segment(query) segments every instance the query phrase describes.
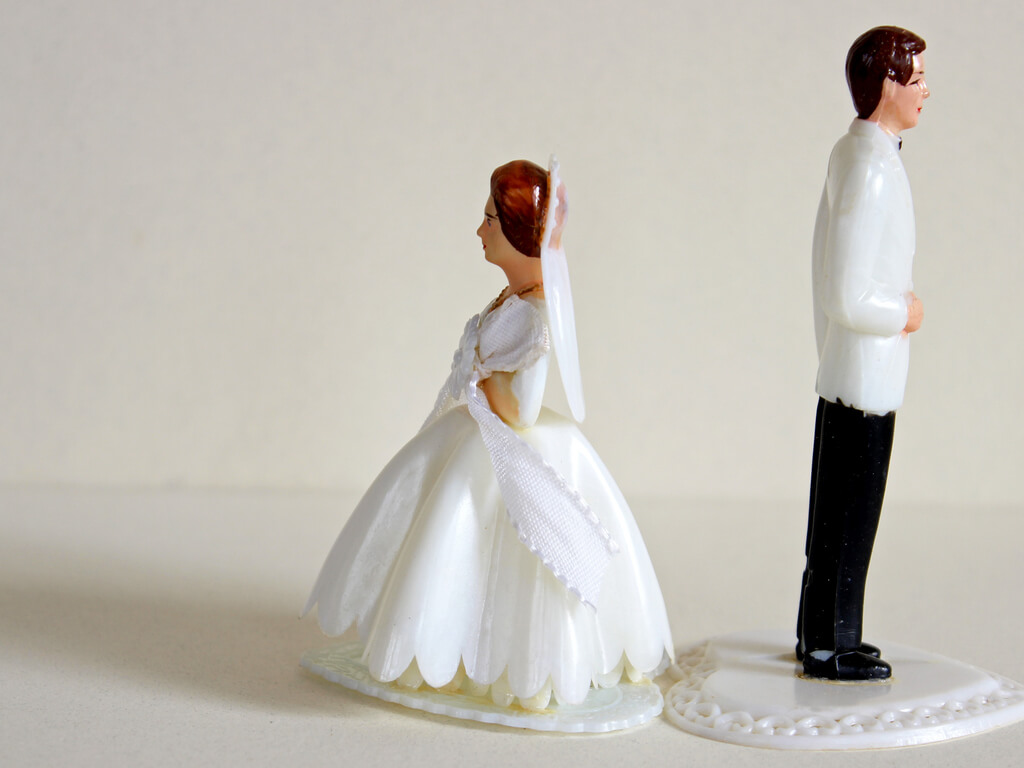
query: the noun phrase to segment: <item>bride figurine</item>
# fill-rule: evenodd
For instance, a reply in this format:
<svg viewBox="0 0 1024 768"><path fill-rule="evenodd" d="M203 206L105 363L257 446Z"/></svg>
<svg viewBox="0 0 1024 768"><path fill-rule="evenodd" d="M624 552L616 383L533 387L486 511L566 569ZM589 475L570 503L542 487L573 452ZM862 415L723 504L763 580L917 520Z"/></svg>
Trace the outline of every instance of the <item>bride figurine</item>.
<svg viewBox="0 0 1024 768"><path fill-rule="evenodd" d="M447 380L425 425L380 473L351 516L326 559L303 614L318 606L319 626L330 636L343 634L355 623L364 648L361 659L372 679L392 690L413 691L425 686L453 696L488 698L496 705L533 711L584 702L591 689L618 685L624 675L633 683L657 674L674 652L663 599L642 537L620 490L574 421L541 406L553 353L573 416L581 421L584 413L571 295L561 235L567 216L566 192L553 157L550 172L528 161L513 161L494 170L479 235L486 260L502 269L509 283L465 328Z"/></svg>

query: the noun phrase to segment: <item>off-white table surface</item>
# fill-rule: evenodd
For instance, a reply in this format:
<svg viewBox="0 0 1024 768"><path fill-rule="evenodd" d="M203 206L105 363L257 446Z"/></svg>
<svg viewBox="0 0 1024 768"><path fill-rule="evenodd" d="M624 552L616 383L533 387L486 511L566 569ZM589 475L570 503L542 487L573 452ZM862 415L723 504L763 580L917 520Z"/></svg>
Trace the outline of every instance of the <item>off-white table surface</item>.
<svg viewBox="0 0 1024 768"><path fill-rule="evenodd" d="M357 498L350 494L0 489L0 764L5 766L318 765L782 766L1011 766L1024 761L1024 723L955 742L910 749L844 753L785 753L725 745L684 734L663 717L643 727L611 735L548 735L448 720L371 699L315 678L297 666L302 651L328 644L312 618L297 618L321 561ZM1019 553L1024 524L1020 509L888 506L883 519L868 586L867 640L918 646L1024 681L1024 624L1020 609L1024 576ZM633 506L661 580L678 648L737 630L788 627L794 622L806 515L801 502L633 500Z"/></svg>

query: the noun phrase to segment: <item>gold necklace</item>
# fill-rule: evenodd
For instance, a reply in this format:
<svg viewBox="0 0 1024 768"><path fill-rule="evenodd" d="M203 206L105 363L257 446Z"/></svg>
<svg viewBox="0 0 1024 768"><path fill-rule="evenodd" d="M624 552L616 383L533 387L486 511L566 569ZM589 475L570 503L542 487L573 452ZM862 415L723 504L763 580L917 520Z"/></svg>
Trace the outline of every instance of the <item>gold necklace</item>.
<svg viewBox="0 0 1024 768"><path fill-rule="evenodd" d="M500 306L513 294L520 298L523 296L543 289L543 283L539 282L524 287L514 292L509 292L509 286L504 287L492 303L492 310Z"/></svg>

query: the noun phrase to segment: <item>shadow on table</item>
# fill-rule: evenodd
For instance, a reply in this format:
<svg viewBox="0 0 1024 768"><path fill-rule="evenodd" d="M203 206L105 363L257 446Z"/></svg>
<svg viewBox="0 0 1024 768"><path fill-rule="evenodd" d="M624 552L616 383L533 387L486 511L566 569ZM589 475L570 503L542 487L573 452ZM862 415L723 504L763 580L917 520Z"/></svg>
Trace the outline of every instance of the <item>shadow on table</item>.
<svg viewBox="0 0 1024 768"><path fill-rule="evenodd" d="M299 619L300 606L279 597L262 597L259 579L253 585L213 583L201 574L170 574L140 562L113 563L109 560L61 551L41 552L31 555L41 566L15 575L0 567L0 644L7 660L31 675L34 668L49 681L55 668L69 679L69 692L82 689L82 678L95 675L97 692L112 683L135 684L230 701L232 705L272 711L312 712L359 717L380 706L343 688L324 683L298 667L302 652L330 644L313 618Z"/></svg>

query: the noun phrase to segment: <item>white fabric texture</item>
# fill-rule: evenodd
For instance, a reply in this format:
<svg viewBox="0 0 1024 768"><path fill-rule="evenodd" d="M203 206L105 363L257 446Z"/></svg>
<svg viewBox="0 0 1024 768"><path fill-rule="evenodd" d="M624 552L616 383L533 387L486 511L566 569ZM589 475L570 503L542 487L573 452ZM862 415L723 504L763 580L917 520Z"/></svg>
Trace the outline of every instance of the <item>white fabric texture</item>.
<svg viewBox="0 0 1024 768"><path fill-rule="evenodd" d="M451 382L451 376L462 377L466 374L462 361L467 353L465 340L455 356L459 362L439 396L435 412L447 409L452 391L465 392L470 413L479 426L484 443L488 450L508 515L521 540L570 591L591 607L595 606L610 556L618 551L618 546L576 490L491 410L484 394L478 387L479 381L495 371L515 372L535 365L550 349L543 313L527 301L512 296L500 306L477 320L478 334L468 330L467 336L478 338L476 361L465 382Z"/></svg>
<svg viewBox="0 0 1024 768"><path fill-rule="evenodd" d="M885 414L902 406L909 364L909 336L901 333L908 319L908 294L912 289L912 264L915 251L915 220L909 183L894 139L872 122L855 119L847 134L833 147L814 232L812 271L816 336L819 358L816 392L824 399L875 414Z"/></svg>
<svg viewBox="0 0 1024 768"><path fill-rule="evenodd" d="M415 659L426 683L437 688L455 679L461 661L470 680L488 686L506 674L512 694L524 700L550 683L559 702L579 703L591 685L615 684L626 661L639 672L653 672L673 650L663 599L641 535L624 499L595 452L572 421L544 408L529 429L511 430L491 412L473 413L487 404L475 383L490 370L517 371L514 380L520 391L529 386L534 398L543 393L549 352L543 300L510 298L498 309L468 323L437 405L424 427L387 465L354 511L325 562L305 610L317 605L320 625L333 636L357 624L371 674L382 682L397 679ZM545 498L544 486L552 477L588 511L585 527L606 558L590 607L557 578L549 555L537 556L523 543L522 524L509 518L506 493L525 503L527 518L538 506L548 510L548 521L527 520L526 527L563 525L564 500ZM519 463L527 450L548 468L522 487ZM562 553L555 541L556 557L575 558L576 552ZM608 542L614 542L620 552L609 558Z"/></svg>

